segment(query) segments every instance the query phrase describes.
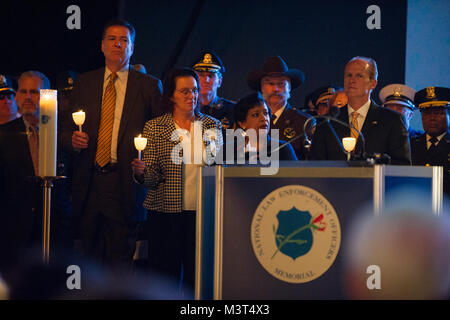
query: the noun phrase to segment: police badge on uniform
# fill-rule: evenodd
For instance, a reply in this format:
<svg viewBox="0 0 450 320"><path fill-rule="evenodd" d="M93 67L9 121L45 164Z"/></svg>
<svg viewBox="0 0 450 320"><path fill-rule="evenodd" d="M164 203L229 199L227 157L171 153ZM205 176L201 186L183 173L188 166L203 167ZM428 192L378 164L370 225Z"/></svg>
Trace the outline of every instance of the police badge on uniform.
<svg viewBox="0 0 450 320"><path fill-rule="evenodd" d="M293 128L289 127L285 129L284 129L283 133L286 138L291 139L295 137L296 136L296 132Z"/></svg>

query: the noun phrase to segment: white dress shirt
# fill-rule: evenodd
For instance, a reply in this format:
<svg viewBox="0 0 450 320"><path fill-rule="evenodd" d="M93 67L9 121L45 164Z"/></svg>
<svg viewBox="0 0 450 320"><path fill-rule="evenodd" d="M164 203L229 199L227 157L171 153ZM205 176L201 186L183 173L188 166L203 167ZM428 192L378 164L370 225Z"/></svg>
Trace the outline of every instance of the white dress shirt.
<svg viewBox="0 0 450 320"><path fill-rule="evenodd" d="M371 102L370 98L365 104L356 111L356 110L354 110L348 103L348 111L349 123L353 122L352 121L352 113L355 112L355 111L358 112L358 119L357 117L358 125L358 129L361 131L364 124L365 119L369 110Z"/></svg>

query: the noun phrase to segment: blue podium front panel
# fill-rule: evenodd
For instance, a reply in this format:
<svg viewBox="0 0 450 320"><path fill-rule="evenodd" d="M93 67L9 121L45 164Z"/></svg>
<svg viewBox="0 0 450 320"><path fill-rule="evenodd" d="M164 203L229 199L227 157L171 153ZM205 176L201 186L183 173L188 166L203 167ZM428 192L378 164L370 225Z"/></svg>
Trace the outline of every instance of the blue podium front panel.
<svg viewBox="0 0 450 320"><path fill-rule="evenodd" d="M222 282L222 299L336 299L345 298L342 281L342 244L345 243L348 225L358 213L358 208L372 202L373 182L371 178L270 178L250 178L231 178L224 177L223 231ZM339 248L335 260L329 269L316 279L308 281L308 272L314 273L314 270L308 270L304 275L298 273L297 277L303 277L302 283L291 283L276 277L265 269L259 261L252 245L252 223L256 210L266 196L275 190L288 186L305 186L318 192L329 202L336 212L341 231ZM284 207L281 199L280 209L286 211L292 208ZM275 268L273 272L283 272L281 268ZM296 257L296 262L301 261L304 257ZM303 204L299 203L296 208L303 208Z"/></svg>
<svg viewBox="0 0 450 320"><path fill-rule="evenodd" d="M276 175L268 176L262 175L258 167L229 167L203 168L199 183L200 191L197 230L197 254L196 299L346 299L346 287L344 269L345 244L350 237L351 228L357 218L369 210L375 214L380 214L385 206L396 199L396 191L403 189L421 191L435 214L439 208L442 182L436 169L398 166L352 167L345 165L322 165L304 163L300 165L281 167Z"/></svg>

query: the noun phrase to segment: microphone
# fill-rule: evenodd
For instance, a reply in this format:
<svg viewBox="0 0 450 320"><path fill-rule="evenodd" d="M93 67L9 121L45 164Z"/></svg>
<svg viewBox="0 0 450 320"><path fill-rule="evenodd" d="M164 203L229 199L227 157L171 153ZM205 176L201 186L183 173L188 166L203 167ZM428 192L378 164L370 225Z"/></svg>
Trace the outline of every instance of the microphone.
<svg viewBox="0 0 450 320"><path fill-rule="evenodd" d="M311 144L311 141L308 139L307 130L308 123L313 120L321 118L327 119L331 117L336 118L340 113L340 108L336 106L332 106L327 114L328 115L318 116L320 115L313 116L309 118L305 121L303 129L303 133L300 134L287 141L274 150L274 151L278 151L286 146L286 145L291 143L299 139L304 136L305 138L305 148L306 148L308 152ZM336 136L337 138L337 134L335 133L333 127L332 130ZM341 148L345 151L341 142ZM339 140L340 141L338 137L337 140Z"/></svg>
<svg viewBox="0 0 450 320"><path fill-rule="evenodd" d="M336 117L340 114L340 108L336 106L332 106L328 114L324 115L317 115L307 119L304 124L304 128L305 142L305 147L308 151L311 146L311 141L307 134L307 129L308 123L314 119L323 119L324 121L317 123L316 127L321 125L327 123L335 138L340 148L344 154L348 154L344 147L341 140L337 134L334 128L330 122L330 120L334 122L338 123L350 129L354 129L358 134L361 138L362 144L362 156L363 160L366 154L365 149L365 140L364 136L361 131L356 128L352 123L347 123L337 119Z"/></svg>

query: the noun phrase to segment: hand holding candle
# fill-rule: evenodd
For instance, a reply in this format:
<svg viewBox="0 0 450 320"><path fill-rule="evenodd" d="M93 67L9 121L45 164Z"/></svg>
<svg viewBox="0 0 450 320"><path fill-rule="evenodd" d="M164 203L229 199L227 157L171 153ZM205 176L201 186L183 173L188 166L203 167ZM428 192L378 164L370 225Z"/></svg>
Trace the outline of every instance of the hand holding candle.
<svg viewBox="0 0 450 320"><path fill-rule="evenodd" d="M72 113L73 119L75 123L75 124L79 126L79 131L82 132L82 125L84 124L85 120L85 112L81 111Z"/></svg>
<svg viewBox="0 0 450 320"><path fill-rule="evenodd" d="M141 160L141 151L145 149L147 142L147 138L145 138L141 137L141 133L139 136L134 138L134 140L135 146L138 151L138 159Z"/></svg>

